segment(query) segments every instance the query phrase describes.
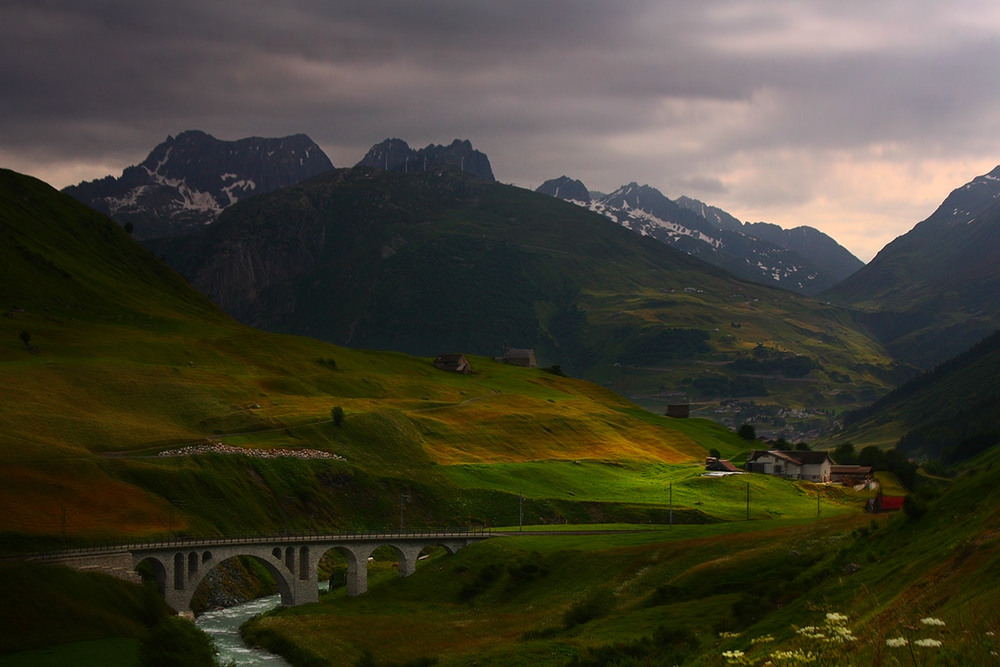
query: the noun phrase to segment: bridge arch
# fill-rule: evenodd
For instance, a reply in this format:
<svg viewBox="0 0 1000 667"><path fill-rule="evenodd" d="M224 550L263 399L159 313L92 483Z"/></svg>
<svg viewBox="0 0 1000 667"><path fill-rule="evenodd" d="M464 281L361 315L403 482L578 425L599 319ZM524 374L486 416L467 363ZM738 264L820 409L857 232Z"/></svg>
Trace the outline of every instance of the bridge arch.
<svg viewBox="0 0 1000 667"><path fill-rule="evenodd" d="M267 558L252 554L237 554L215 561L211 565L198 571L188 582L186 589L188 595L186 609L190 608L191 603L199 587L205 580L211 571L219 567L223 563L242 556L251 558L262 565L276 582L282 605L291 606L295 604L294 590L293 585L289 583L288 573Z"/></svg>
<svg viewBox="0 0 1000 667"><path fill-rule="evenodd" d="M193 549L180 549L150 553L137 553L133 556L137 570L141 563L151 570L160 591L169 605L177 611L189 611L198 586L204 581L208 574L222 563L236 557L250 557L262 565L276 582L283 605L293 606L309 599L302 600L298 594L302 588L308 591L308 581L304 587L301 580L309 580L309 546L269 550L253 545ZM301 565L296 569L295 564L301 561Z"/></svg>

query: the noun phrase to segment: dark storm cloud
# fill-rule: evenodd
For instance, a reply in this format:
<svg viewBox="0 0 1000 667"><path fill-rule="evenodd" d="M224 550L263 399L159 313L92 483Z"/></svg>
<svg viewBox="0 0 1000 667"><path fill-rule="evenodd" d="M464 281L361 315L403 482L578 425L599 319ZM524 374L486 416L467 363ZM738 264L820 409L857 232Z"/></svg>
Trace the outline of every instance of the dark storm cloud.
<svg viewBox="0 0 1000 667"><path fill-rule="evenodd" d="M417 145L466 137L489 155L499 179L529 186L565 172L597 189L609 189L629 180L648 182L669 194L708 197L740 216L820 226L855 216L857 229L849 230L868 255L887 239L866 236L859 207L883 219L895 214L903 231L920 216L886 193L909 175L919 175L929 193L914 197L925 207L1000 160L996 75L1000 54L1000 13L989 1L817 2L782 0L696 2L516 1L503 2L374 0L370 2L274 1L0 1L0 161L60 185L121 171L170 134L198 128L225 139L307 132L339 166L355 163L372 143L393 135ZM867 186L873 180L885 179L880 191Z"/></svg>

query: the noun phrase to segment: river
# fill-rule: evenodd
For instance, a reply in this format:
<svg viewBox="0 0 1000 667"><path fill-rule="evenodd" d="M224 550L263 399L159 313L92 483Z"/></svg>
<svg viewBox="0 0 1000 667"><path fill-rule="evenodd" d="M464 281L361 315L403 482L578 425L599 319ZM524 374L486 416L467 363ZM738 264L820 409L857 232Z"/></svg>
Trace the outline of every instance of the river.
<svg viewBox="0 0 1000 667"><path fill-rule="evenodd" d="M265 665L269 667L291 667L289 663L279 656L265 651L248 647L243 641L239 633L239 626L252 617L280 605L280 595L276 594L223 609L208 611L200 615L196 620L196 625L213 638L219 651L220 663L225 664L234 663L240 667L254 665Z"/></svg>

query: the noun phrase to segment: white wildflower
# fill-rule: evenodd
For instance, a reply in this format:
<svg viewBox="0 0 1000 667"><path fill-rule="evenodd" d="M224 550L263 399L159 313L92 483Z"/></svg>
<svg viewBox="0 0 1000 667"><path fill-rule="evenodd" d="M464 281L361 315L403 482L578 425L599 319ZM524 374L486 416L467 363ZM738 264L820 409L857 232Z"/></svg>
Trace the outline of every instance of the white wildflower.
<svg viewBox="0 0 1000 667"><path fill-rule="evenodd" d="M735 638L739 637L742 633L734 632L724 631L719 633L719 638Z"/></svg>
<svg viewBox="0 0 1000 667"><path fill-rule="evenodd" d="M854 641L857 639L853 634L853 632L848 628L837 626L835 626L831 628L832 630L831 641L837 641L843 643Z"/></svg>
<svg viewBox="0 0 1000 667"><path fill-rule="evenodd" d="M754 638L751 641L752 644L764 643L771 642L775 641L772 635L768 634L760 637Z"/></svg>
<svg viewBox="0 0 1000 667"><path fill-rule="evenodd" d="M942 642L935 639L927 638L925 639L919 639L914 641L914 645L927 648L936 648L942 646Z"/></svg>
<svg viewBox="0 0 1000 667"><path fill-rule="evenodd" d="M771 657L776 660L795 663L809 663L817 661L817 656L810 651L805 653L802 649L797 649L793 651L785 651L779 650L774 652Z"/></svg>
<svg viewBox="0 0 1000 667"><path fill-rule="evenodd" d="M934 626L944 626L946 625L944 621L940 619L932 617L920 618L920 622L925 625Z"/></svg>
<svg viewBox="0 0 1000 667"><path fill-rule="evenodd" d="M891 638L886 640L886 645L890 647L903 647L909 644L908 640L904 637L900 636L901 637Z"/></svg>
<svg viewBox="0 0 1000 667"><path fill-rule="evenodd" d="M826 618L828 622L833 623L843 623L848 620L848 616L835 612L831 612L826 614Z"/></svg>
<svg viewBox="0 0 1000 667"><path fill-rule="evenodd" d="M738 650L730 650L722 653L722 657L725 658L728 664L746 664L745 652Z"/></svg>

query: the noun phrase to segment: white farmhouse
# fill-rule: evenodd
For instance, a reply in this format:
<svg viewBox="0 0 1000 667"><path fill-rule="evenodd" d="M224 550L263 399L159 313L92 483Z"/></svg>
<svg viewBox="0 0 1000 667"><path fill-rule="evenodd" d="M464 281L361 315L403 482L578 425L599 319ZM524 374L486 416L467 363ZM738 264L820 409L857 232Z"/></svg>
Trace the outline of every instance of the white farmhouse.
<svg viewBox="0 0 1000 667"><path fill-rule="evenodd" d="M827 452L813 451L751 450L746 463L746 471L796 479L817 482L830 482L834 463Z"/></svg>

